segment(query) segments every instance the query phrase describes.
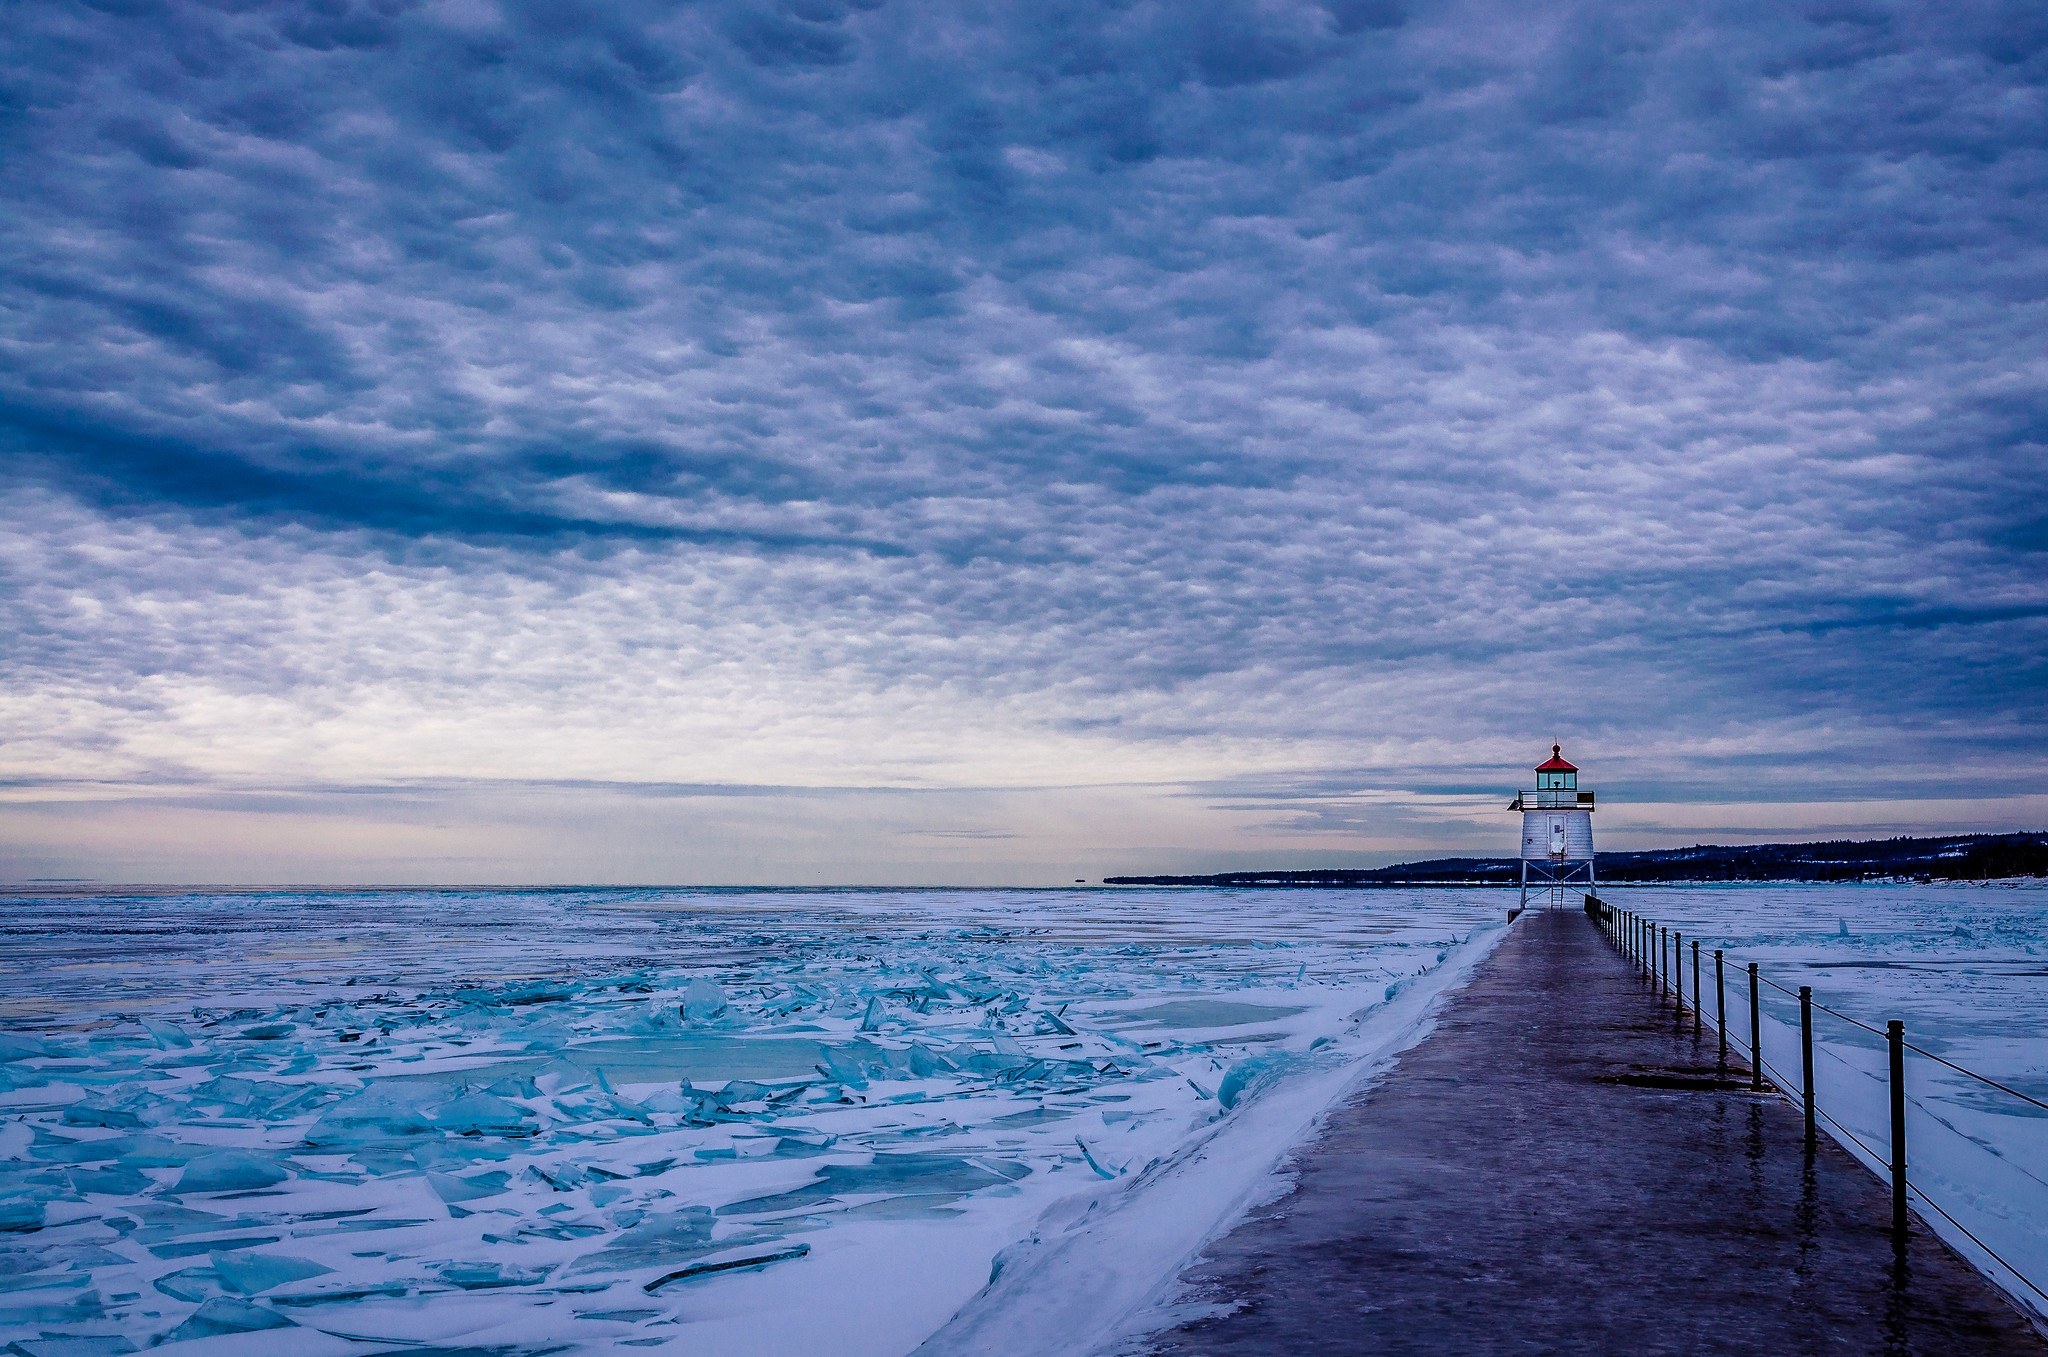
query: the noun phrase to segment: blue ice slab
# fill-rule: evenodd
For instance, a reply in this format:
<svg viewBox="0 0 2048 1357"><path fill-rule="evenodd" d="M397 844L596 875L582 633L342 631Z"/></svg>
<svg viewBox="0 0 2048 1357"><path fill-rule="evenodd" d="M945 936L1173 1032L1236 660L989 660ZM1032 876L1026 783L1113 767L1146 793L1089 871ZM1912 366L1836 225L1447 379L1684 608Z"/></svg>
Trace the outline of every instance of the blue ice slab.
<svg viewBox="0 0 2048 1357"><path fill-rule="evenodd" d="M635 1225L612 1236L603 1248L577 1259L564 1275L582 1275L605 1271L620 1272L661 1265L672 1260L689 1258L712 1250L711 1236L716 1223L712 1211L700 1205L648 1215Z"/></svg>
<svg viewBox="0 0 2048 1357"><path fill-rule="evenodd" d="M708 1023L724 1015L727 1010L727 999L721 987L707 978L699 977L692 981L685 992L681 1010L685 1021L692 1023Z"/></svg>
<svg viewBox="0 0 2048 1357"><path fill-rule="evenodd" d="M681 1116L692 1125L712 1125L715 1117L722 1109L714 1093L692 1090L686 1085L676 1090L662 1090L642 1100L641 1106L651 1113Z"/></svg>
<svg viewBox="0 0 2048 1357"><path fill-rule="evenodd" d="M304 1135L308 1145L349 1146L403 1137L433 1134L438 1130L427 1114L427 1108L452 1100L460 1091L446 1082L435 1080L391 1080L378 1083L328 1108Z"/></svg>
<svg viewBox="0 0 2048 1357"><path fill-rule="evenodd" d="M200 1156L187 1164L176 1186L178 1192L210 1193L248 1191L271 1187L290 1176L274 1159L240 1150L226 1150Z"/></svg>
<svg viewBox="0 0 2048 1357"><path fill-rule="evenodd" d="M1041 1011L1037 1016L1036 1020L1039 1026L1039 1034L1047 1034L1072 1036L1077 1034L1073 1028L1065 1022L1059 1014L1051 1011Z"/></svg>
<svg viewBox="0 0 2048 1357"><path fill-rule="evenodd" d="M1248 1058L1237 1062L1228 1068L1216 1093L1216 1099L1223 1108L1231 1108L1262 1091L1304 1063L1302 1057L1286 1052L1273 1052Z"/></svg>
<svg viewBox="0 0 2048 1357"><path fill-rule="evenodd" d="M191 1038L180 1026L172 1022L145 1018L140 1021L160 1049L190 1049L193 1044Z"/></svg>
<svg viewBox="0 0 2048 1357"><path fill-rule="evenodd" d="M970 1160L956 1156L917 1152L876 1155L868 1164L827 1164L812 1183L788 1192L736 1202L718 1209L720 1217L761 1215L821 1205L847 1196L960 1194L1013 1182L1030 1174L1029 1166L1002 1160Z"/></svg>
<svg viewBox="0 0 2048 1357"><path fill-rule="evenodd" d="M53 1289L39 1289L23 1293L0 1296L0 1331L30 1325L91 1323L102 1318L104 1313L100 1296L96 1288L69 1295Z"/></svg>
<svg viewBox="0 0 2048 1357"><path fill-rule="evenodd" d="M735 1079L774 1081L812 1077L824 1046L809 1037L753 1037L700 1029L655 1036L641 1036L582 1041L567 1052L563 1063L578 1066L592 1083L600 1070L614 1087L632 1084L663 1084L686 1080L708 1082ZM534 1080L554 1062L546 1057L522 1056L466 1071L464 1077L501 1096L535 1096L530 1094L512 1095L497 1087L496 1080ZM379 1080L380 1085L408 1082L401 1079Z"/></svg>
<svg viewBox="0 0 2048 1357"><path fill-rule="evenodd" d="M467 1291L486 1290L535 1285L547 1279L548 1268L528 1269L498 1262L457 1262L443 1267L438 1274L440 1281Z"/></svg>
<svg viewBox="0 0 2048 1357"><path fill-rule="evenodd" d="M80 1272L105 1267L126 1267L134 1260L87 1242L44 1246L33 1251L13 1249L0 1250L0 1273L24 1270L38 1270L61 1266Z"/></svg>
<svg viewBox="0 0 2048 1357"><path fill-rule="evenodd" d="M326 1289L294 1293L274 1293L267 1297L272 1304L300 1308L326 1305L349 1304L367 1299L403 1297L410 1288L406 1281L393 1281L334 1286Z"/></svg>
<svg viewBox="0 0 2048 1357"><path fill-rule="evenodd" d="M669 1273L645 1284L642 1290L653 1295L665 1286L721 1273L742 1270L754 1270L779 1262L806 1257L810 1250L808 1243L799 1244L773 1249L750 1249L728 1258L706 1259Z"/></svg>
<svg viewBox="0 0 2048 1357"><path fill-rule="evenodd" d="M231 1297L216 1297L205 1302L179 1326L163 1337L162 1344L167 1344L296 1326L294 1321L263 1306Z"/></svg>
<svg viewBox="0 0 2048 1357"><path fill-rule="evenodd" d="M40 1039L12 1033L0 1033L0 1064L47 1056L55 1054L47 1043Z"/></svg>
<svg viewBox="0 0 2048 1357"><path fill-rule="evenodd" d="M15 1340L6 1351L29 1357L123 1357L138 1350L128 1338L117 1335L78 1335Z"/></svg>
<svg viewBox="0 0 2048 1357"><path fill-rule="evenodd" d="M237 1221L216 1213L167 1202L143 1201L129 1204L126 1208L145 1223L135 1236L137 1242L149 1243L193 1233L216 1232L238 1227Z"/></svg>
<svg viewBox="0 0 2048 1357"><path fill-rule="evenodd" d="M927 1078L957 1069L955 1063L941 1054L919 1043L913 1042L906 1053L912 1074L919 1078Z"/></svg>
<svg viewBox="0 0 2048 1357"><path fill-rule="evenodd" d="M1110 1179L1120 1176L1123 1170L1105 1167L1094 1155L1091 1149L1078 1135L1075 1144L1080 1148L1087 1166L1101 1178Z"/></svg>
<svg viewBox="0 0 2048 1357"><path fill-rule="evenodd" d="M549 1163L544 1166L540 1164L528 1164L522 1176L522 1181L541 1184L557 1192L569 1192L585 1185L587 1180L583 1166L566 1163Z"/></svg>
<svg viewBox="0 0 2048 1357"><path fill-rule="evenodd" d="M160 1276L152 1282L154 1290L180 1301L197 1304L225 1293L226 1288L219 1275L212 1266L198 1266L181 1269Z"/></svg>
<svg viewBox="0 0 2048 1357"><path fill-rule="evenodd" d="M35 1291L52 1292L74 1291L85 1287L91 1279L89 1275L80 1273L71 1273L53 1276L12 1274L0 1277L0 1294L16 1294Z"/></svg>
<svg viewBox="0 0 2048 1357"><path fill-rule="evenodd" d="M128 1197L140 1194L154 1186L153 1180L121 1163L101 1170L75 1168L67 1171L66 1179L75 1192Z"/></svg>
<svg viewBox="0 0 2048 1357"><path fill-rule="evenodd" d="M506 1190L510 1175L502 1171L491 1171L465 1179L438 1172L429 1172L425 1175L430 1185L444 1203L457 1203L500 1195Z"/></svg>
<svg viewBox="0 0 2048 1357"><path fill-rule="evenodd" d="M1300 1015L1308 1010L1298 1006L1275 1006L1223 1000L1192 999L1171 1001L1105 1016L1104 1023L1151 1026L1174 1029L1223 1028L1273 1022Z"/></svg>
<svg viewBox="0 0 2048 1357"><path fill-rule="evenodd" d="M486 1092L467 1094L433 1109L430 1116L437 1127L452 1134L467 1136L489 1135L515 1137L531 1136L538 1128L533 1114L523 1107Z"/></svg>
<svg viewBox="0 0 2048 1357"><path fill-rule="evenodd" d="M281 1285L330 1273L334 1270L308 1259L282 1255L247 1253L225 1253L212 1256L213 1269L228 1290L244 1296L253 1296Z"/></svg>
<svg viewBox="0 0 2048 1357"><path fill-rule="evenodd" d="M0 1198L0 1232L11 1233L31 1233L41 1229L44 1221L44 1208L42 1202L26 1195L13 1195Z"/></svg>
<svg viewBox="0 0 2048 1357"><path fill-rule="evenodd" d="M865 1090L868 1086L865 1067L858 1057L843 1048L825 1048L815 1068L827 1078L857 1090Z"/></svg>
<svg viewBox="0 0 2048 1357"><path fill-rule="evenodd" d="M964 1068L977 1074L992 1075L1009 1071L1022 1070L1036 1063L1027 1055L998 1052L983 1052L977 1051L967 1056L962 1062Z"/></svg>
<svg viewBox="0 0 2048 1357"><path fill-rule="evenodd" d="M550 1022L534 1025L519 1034L529 1052L537 1053L559 1051L574 1039L575 1034L558 1024Z"/></svg>
<svg viewBox="0 0 2048 1357"><path fill-rule="evenodd" d="M530 1080L541 1094L552 1097L598 1087L601 1078L596 1071L568 1058L554 1058L531 1073Z"/></svg>
<svg viewBox="0 0 2048 1357"><path fill-rule="evenodd" d="M196 1256L222 1250L231 1250L258 1247L279 1242L281 1236L274 1234L237 1236L228 1238L178 1241L147 1246L151 1254L166 1261Z"/></svg>
<svg viewBox="0 0 2048 1357"><path fill-rule="evenodd" d="M332 1092L317 1085L298 1085L266 1080L252 1080L224 1074L194 1086L186 1096L193 1107L216 1110L235 1117L272 1118L289 1116L332 1097Z"/></svg>
<svg viewBox="0 0 2048 1357"><path fill-rule="evenodd" d="M556 1120L572 1123L588 1123L622 1121L634 1122L651 1129L653 1125L649 1110L630 1100L598 1088L588 1088L569 1094L557 1096L549 1100L549 1106ZM558 1132L550 1139L559 1139L564 1133Z"/></svg>
<svg viewBox="0 0 2048 1357"><path fill-rule="evenodd" d="M68 1105L61 1116L61 1124L119 1130L137 1130L164 1118L160 1116L144 1120L147 1114L162 1106L163 1100L157 1099L142 1100L112 1099L95 1095Z"/></svg>
<svg viewBox="0 0 2048 1357"><path fill-rule="evenodd" d="M574 982L556 981L533 981L506 987L496 992L495 1003L511 1007L520 1007L568 1001L578 996L582 987Z"/></svg>
<svg viewBox="0 0 2048 1357"><path fill-rule="evenodd" d="M204 1151L204 1147L180 1145L161 1137L147 1134L118 1135L91 1142L82 1142L58 1153L45 1154L43 1146L32 1147L31 1152L37 1158L62 1158L64 1162L83 1163L114 1161L131 1168L180 1167Z"/></svg>
<svg viewBox="0 0 2048 1357"><path fill-rule="evenodd" d="M379 1168L381 1172L402 1171L401 1165L416 1166L424 1170L456 1174L482 1163L501 1162L511 1157L513 1149L509 1142L479 1138L442 1138L413 1141L402 1161L396 1161L389 1167ZM364 1152L358 1151L356 1157L361 1162ZM370 1158L382 1161L380 1156L371 1154Z"/></svg>

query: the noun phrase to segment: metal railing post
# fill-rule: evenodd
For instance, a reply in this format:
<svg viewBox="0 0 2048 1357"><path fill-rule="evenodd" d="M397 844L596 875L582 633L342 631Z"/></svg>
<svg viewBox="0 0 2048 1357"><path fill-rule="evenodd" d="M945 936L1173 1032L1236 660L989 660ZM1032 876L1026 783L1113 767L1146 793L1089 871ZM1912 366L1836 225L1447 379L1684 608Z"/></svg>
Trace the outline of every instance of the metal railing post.
<svg viewBox="0 0 2048 1357"><path fill-rule="evenodd" d="M1761 1091L1763 1084L1762 1073L1763 1063L1761 1059L1758 962L1750 962L1747 967L1748 981L1752 1075L1752 1091Z"/></svg>
<svg viewBox="0 0 2048 1357"><path fill-rule="evenodd" d="M1702 1032L1702 1014L1700 984L1700 943L1696 938L1691 944L1691 959L1692 963L1694 1034L1697 1038Z"/></svg>
<svg viewBox="0 0 2048 1357"><path fill-rule="evenodd" d="M1905 1110L1903 1021L1891 1020L1886 1023L1889 1054L1891 1130L1891 1159L1893 1228L1896 1244L1904 1246L1908 1233L1907 1177Z"/></svg>
<svg viewBox="0 0 2048 1357"><path fill-rule="evenodd" d="M1684 951L1682 931L1672 930L1672 964L1673 986L1676 997L1676 1012L1682 1026L1685 1006L1684 995L1683 963Z"/></svg>
<svg viewBox="0 0 2048 1357"><path fill-rule="evenodd" d="M1668 943L1668 929L1662 926L1654 926L1656 949L1656 977L1660 995L1668 994L1668 974L1666 954Z"/></svg>
<svg viewBox="0 0 2048 1357"><path fill-rule="evenodd" d="M1802 1055L1802 1089L1806 1146L1810 1153L1817 1145L1814 1080L1813 1033L1812 1018L1811 987L1802 985L1799 990Z"/></svg>
<svg viewBox="0 0 2048 1357"><path fill-rule="evenodd" d="M1719 1062L1724 1071L1727 1059L1727 1038L1723 949L1714 949L1714 957L1717 995L1717 1026L1719 1038Z"/></svg>

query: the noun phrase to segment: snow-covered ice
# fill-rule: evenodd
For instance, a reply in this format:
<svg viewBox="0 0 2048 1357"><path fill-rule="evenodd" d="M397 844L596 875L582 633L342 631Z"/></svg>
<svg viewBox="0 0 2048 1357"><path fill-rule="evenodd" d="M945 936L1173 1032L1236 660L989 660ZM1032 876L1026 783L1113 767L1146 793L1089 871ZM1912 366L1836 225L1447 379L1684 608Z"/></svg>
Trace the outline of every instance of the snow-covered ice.
<svg viewBox="0 0 2048 1357"><path fill-rule="evenodd" d="M1259 1191L1275 1161L1373 1057L1418 1034L1430 995L1468 968L1500 936L1501 892L760 892L192 893L12 900L0 978L0 1343L100 1337L102 1351L203 1339L208 1352L362 1353L432 1343L530 1352L686 1344L735 1353L906 1353L937 1333L999 1324L1019 1343L1035 1298L1110 1275L1097 1312L1133 1307Z"/></svg>
<svg viewBox="0 0 2048 1357"><path fill-rule="evenodd" d="M193 1341L220 1353L367 1353L436 1343L534 1353L691 1344L737 1353L1033 1352L1142 1327L1180 1262L1265 1190L1274 1163L1373 1062L1426 1030L1427 1003L1499 939L1504 892L1146 892L578 892L165 894L11 899L0 972L0 1342L84 1353ZM1731 1016L1741 1013L1740 961L1873 1025L1900 1016L1913 1042L2034 1096L2048 1094L2048 888L1940 885L1615 889L1609 897L1729 951ZM1913 1171L1934 1198L2036 1281L2048 1270L2048 1115L1916 1056L1911 1063ZM1880 1040L1822 1016L1821 1103L1881 1154L1887 1133ZM1766 1058L1796 1070L1796 1006L1766 989Z"/></svg>

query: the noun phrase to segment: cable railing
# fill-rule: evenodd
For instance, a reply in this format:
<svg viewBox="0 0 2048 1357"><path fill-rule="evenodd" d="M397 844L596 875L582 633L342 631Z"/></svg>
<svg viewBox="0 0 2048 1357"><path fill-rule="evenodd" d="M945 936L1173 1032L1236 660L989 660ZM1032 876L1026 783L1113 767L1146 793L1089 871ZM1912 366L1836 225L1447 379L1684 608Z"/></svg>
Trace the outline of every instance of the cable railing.
<svg viewBox="0 0 2048 1357"><path fill-rule="evenodd" d="M1908 1107L1948 1129L2048 1191L2048 1181L2017 1165L1907 1092L1905 1058L1908 1051L2020 1103L2048 1113L2048 1102L1905 1040L1903 1020L1888 1020L1882 1028L1814 1001L1811 986L1788 987L1762 973L1757 962L1748 961L1740 974L1747 980L1750 1087L1753 1092L1781 1094L1797 1103L1804 1116L1804 1140L1809 1153L1816 1147L1820 1123L1825 1122L1832 1137L1891 1183L1894 1247L1904 1249L1913 1205L1931 1211L1996 1265L1989 1273L2031 1309L2048 1315L2048 1293L2042 1277L2029 1275L2009 1256L1968 1226L1929 1192L1925 1176L1908 1173L1907 1132ZM1816 1094L1814 1015L1820 1013L1885 1042L1890 1122L1888 1139L1877 1145L1821 1105ZM1608 937L1663 998L1675 999L1678 1019L1683 1024L1689 1011L1695 1037L1705 1036L1706 1016L1701 939L1690 940L1691 1003L1686 1002L1687 942L1682 932L1634 911L1617 908L1588 895L1587 908ZM1799 1014L1799 1071L1795 1078L1764 1054L1762 995L1767 988L1797 1002ZM1730 1046L1727 1007L1727 959L1724 948L1712 948L1714 1024L1722 1069L1727 1068ZM1877 1077L1831 1050L1827 1053L1851 1073ZM2035 1233L2048 1234L2048 1221L2042 1221Z"/></svg>

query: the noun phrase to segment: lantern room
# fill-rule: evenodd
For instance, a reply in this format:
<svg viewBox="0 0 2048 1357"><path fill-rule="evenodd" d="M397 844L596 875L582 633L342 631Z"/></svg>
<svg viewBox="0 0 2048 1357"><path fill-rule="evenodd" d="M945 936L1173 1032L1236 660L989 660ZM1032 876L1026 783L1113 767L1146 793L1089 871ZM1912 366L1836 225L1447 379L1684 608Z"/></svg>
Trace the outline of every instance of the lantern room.
<svg viewBox="0 0 2048 1357"><path fill-rule="evenodd" d="M1553 744L1551 758L1535 768L1537 790L1576 790L1578 768L1561 757L1561 745Z"/></svg>

